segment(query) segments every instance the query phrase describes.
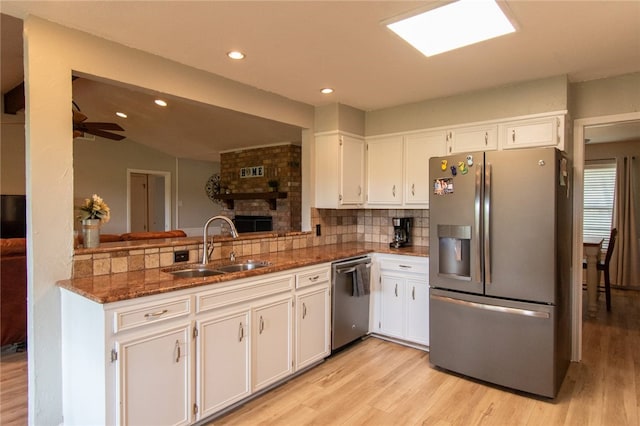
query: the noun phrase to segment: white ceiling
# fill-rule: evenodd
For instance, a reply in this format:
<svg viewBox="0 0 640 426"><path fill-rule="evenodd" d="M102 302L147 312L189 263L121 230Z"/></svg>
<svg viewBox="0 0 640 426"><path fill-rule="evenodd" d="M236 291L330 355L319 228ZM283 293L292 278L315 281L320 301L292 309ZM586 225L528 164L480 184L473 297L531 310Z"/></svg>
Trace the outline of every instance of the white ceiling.
<svg viewBox="0 0 640 426"><path fill-rule="evenodd" d="M26 1L16 2L3 0L0 4L1 12L22 18L31 14L129 46L155 54L314 106L337 102L355 107L366 111L557 75L567 74L572 83L640 71L640 1L574 1L514 0L501 2L520 30L516 33L447 53L427 58L399 39L381 23L390 18L414 10L433 6L434 2L424 1L257 1L97 1L87 2L59 1ZM230 61L225 54L232 49L242 49L248 57L240 62ZM328 96L319 94L319 89L326 86L334 87L335 93ZM123 124L132 140L134 126ZM5 58L3 50L3 93L5 89Z"/></svg>

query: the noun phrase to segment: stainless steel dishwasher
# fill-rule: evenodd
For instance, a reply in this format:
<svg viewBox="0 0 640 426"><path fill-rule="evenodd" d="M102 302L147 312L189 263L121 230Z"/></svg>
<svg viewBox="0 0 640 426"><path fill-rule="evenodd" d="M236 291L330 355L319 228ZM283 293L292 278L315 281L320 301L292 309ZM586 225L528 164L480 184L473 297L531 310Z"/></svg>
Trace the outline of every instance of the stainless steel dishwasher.
<svg viewBox="0 0 640 426"><path fill-rule="evenodd" d="M370 294L354 295L354 286L356 286L356 271L359 265L365 265L368 271L371 265L371 259L367 257L355 257L332 263L332 351L366 335L369 330L369 308Z"/></svg>

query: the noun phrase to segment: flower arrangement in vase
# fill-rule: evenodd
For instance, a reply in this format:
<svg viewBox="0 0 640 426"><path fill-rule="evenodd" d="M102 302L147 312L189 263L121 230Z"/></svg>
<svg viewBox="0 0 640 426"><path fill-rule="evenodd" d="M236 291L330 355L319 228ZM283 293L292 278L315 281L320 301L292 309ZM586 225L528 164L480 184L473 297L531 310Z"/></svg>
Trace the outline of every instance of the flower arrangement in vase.
<svg viewBox="0 0 640 426"><path fill-rule="evenodd" d="M100 238L100 227L103 223L107 223L110 218L110 209L103 199L96 194L93 194L91 198L86 198L83 203L79 208L80 213L78 217L82 224L82 231L84 247L89 248L94 248L99 246Z"/></svg>

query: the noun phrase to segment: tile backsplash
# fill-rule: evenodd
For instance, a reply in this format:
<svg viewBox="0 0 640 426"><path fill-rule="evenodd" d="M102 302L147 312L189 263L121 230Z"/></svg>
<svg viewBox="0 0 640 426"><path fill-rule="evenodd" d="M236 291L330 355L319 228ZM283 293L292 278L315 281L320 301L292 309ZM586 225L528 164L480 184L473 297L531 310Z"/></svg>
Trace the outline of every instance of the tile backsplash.
<svg viewBox="0 0 640 426"><path fill-rule="evenodd" d="M232 250L238 256L256 256L262 254L332 244L353 242L389 244L394 230L390 219L394 217L413 217L412 244L416 246L428 246L429 228L429 211L422 209L409 210L381 209L353 209L349 210L311 209L311 232L297 232L253 238L215 242L211 260L228 259ZM202 257L202 242L195 238L187 238L184 244L161 247L118 247L111 249L104 248L92 253L78 253L73 258L73 278L98 276L121 272L130 272L174 266L174 251L189 251L189 263L197 263ZM320 236L316 235L316 225L320 225Z"/></svg>
<svg viewBox="0 0 640 426"><path fill-rule="evenodd" d="M429 209L416 209L412 210L402 209L347 209L343 210L327 209L312 209L311 216L312 233L315 233L316 225L320 225L321 234L320 238L327 244L346 242L361 242L388 243L392 240L393 230L391 219L395 217L413 217L413 223L411 239L413 245L422 246L429 246Z"/></svg>

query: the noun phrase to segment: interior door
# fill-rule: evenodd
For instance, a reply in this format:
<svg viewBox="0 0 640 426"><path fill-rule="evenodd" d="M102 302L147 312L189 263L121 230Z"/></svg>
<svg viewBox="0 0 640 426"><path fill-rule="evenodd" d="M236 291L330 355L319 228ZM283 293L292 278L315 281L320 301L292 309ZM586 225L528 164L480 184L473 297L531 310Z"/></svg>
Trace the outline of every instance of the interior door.
<svg viewBox="0 0 640 426"><path fill-rule="evenodd" d="M149 219L148 186L148 175L139 173L131 173L130 178L130 198L131 202L130 215L130 232L141 232L149 230Z"/></svg>

